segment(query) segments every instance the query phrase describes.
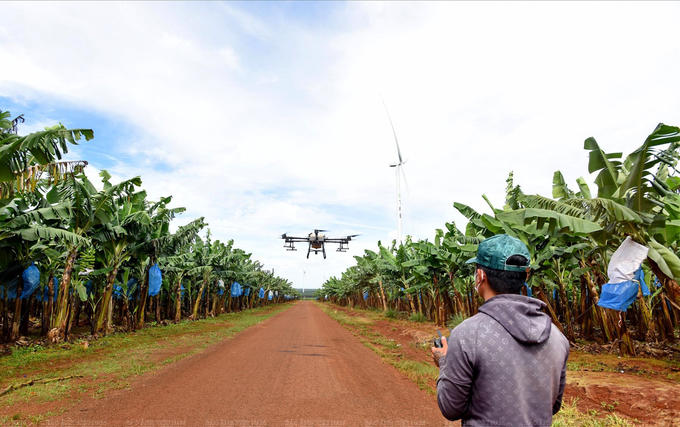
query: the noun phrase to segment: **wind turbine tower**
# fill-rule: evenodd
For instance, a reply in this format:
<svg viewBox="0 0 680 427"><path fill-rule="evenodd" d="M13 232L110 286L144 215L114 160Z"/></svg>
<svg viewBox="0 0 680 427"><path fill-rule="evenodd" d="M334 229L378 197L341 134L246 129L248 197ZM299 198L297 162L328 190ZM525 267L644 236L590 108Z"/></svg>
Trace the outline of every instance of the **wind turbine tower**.
<svg viewBox="0 0 680 427"><path fill-rule="evenodd" d="M389 120L393 133L396 145L398 157L398 162L388 165L396 169L396 187L397 209L397 244L402 245L402 215L401 192L400 185L401 177L403 174L406 185L406 178L403 172L402 166L407 161L403 161L395 130L388 110L383 99L383 104Z"/></svg>

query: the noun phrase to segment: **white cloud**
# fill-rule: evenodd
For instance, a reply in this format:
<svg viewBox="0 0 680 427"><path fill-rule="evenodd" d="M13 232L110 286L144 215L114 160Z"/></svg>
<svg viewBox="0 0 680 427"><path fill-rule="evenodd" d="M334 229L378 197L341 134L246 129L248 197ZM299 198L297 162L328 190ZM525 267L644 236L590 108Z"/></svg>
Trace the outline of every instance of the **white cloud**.
<svg viewBox="0 0 680 427"><path fill-rule="evenodd" d="M677 125L680 108L680 42L674 31L678 3L450 3L344 3L331 9L324 26L274 13L258 16L235 4L71 3L8 3L3 8L9 18L0 32L0 56L7 62L0 77L0 95L39 101L46 98L113 117L136 130L135 138L110 149L121 157L109 170L120 178L141 175L151 197L172 194L176 204L190 209L177 223L186 223L194 216L205 215L217 239L230 239L289 279L300 283L302 267L306 270L309 285L319 285L325 276L339 275L364 248L374 248L377 239L387 242L394 234L394 170L387 166L396 160L394 142L379 92L389 107L404 157L411 198L403 192L405 232L429 239L447 221L464 222L451 205L454 200L488 212L482 192L498 207L503 205L505 181L510 170L526 192L550 195L553 171L561 169L570 185L587 171L587 154L582 147L583 139L593 135L607 151L630 151L639 145L659 121ZM329 251L328 260L305 259L302 252L285 252L278 236L284 232L303 234L316 227L333 228L333 233L363 233L344 255ZM158 160L168 166L169 172L154 168Z"/></svg>
<svg viewBox="0 0 680 427"><path fill-rule="evenodd" d="M226 17L237 24L241 30L243 30L246 34L262 38L271 37L272 33L268 25L260 19L253 15L227 3L221 3L217 6L224 12Z"/></svg>
<svg viewBox="0 0 680 427"><path fill-rule="evenodd" d="M233 49L229 48L223 48L218 50L218 55L224 62L227 66L233 69L240 69L239 63L239 59L237 55Z"/></svg>

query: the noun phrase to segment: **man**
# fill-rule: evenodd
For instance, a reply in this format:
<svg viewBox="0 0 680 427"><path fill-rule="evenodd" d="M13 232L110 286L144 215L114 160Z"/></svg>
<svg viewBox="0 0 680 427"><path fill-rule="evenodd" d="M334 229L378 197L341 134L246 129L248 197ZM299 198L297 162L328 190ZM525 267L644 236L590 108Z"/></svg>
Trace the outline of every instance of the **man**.
<svg viewBox="0 0 680 427"><path fill-rule="evenodd" d="M519 295L528 275L530 255L525 245L518 239L505 235L497 235L481 242L476 257L466 263L475 263L475 289L485 301L476 315L466 320L453 330L449 340L442 338L442 348L432 348L433 357L440 371L437 387L438 404L443 415L450 420L462 419L462 426L551 426L553 415L559 411L566 382L566 364L569 351L569 342L556 327L551 327L550 317L541 311L546 306L540 300Z"/></svg>

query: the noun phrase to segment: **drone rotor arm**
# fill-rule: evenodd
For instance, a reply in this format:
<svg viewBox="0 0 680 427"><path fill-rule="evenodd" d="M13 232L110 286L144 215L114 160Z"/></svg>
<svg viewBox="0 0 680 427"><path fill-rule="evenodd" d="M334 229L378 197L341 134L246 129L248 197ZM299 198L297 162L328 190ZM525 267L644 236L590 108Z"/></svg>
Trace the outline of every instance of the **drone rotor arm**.
<svg viewBox="0 0 680 427"><path fill-rule="evenodd" d="M308 242L310 241L309 237L302 237L286 236L285 238L286 242Z"/></svg>

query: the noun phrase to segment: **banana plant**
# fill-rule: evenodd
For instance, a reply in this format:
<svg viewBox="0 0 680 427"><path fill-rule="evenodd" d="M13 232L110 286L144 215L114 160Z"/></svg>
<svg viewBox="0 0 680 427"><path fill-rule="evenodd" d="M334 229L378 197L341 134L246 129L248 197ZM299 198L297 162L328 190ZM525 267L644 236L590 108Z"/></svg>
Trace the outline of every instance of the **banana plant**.
<svg viewBox="0 0 680 427"><path fill-rule="evenodd" d="M81 173L87 162L78 161L72 162L55 162L62 158L63 154L68 153L68 144L76 145L83 138L87 141L93 139L95 133L90 129L67 129L61 124L21 137L14 128L12 121L8 120L11 116L8 111L0 111L0 207L11 201L14 194L34 191L44 172L49 172L50 183L56 183L73 177L76 173Z"/></svg>
<svg viewBox="0 0 680 427"><path fill-rule="evenodd" d="M145 198L142 202L144 208L137 213L140 218L145 217L149 218L148 224L136 231L137 239L133 252L140 263L144 262L144 273L139 275L141 284L140 293L136 310L137 316L136 324L140 327L144 325L149 287L149 278L148 269L155 264L166 246L172 244L176 246L177 237L173 238L169 231L169 224L177 215L185 211L183 207L169 209L168 205L172 200L172 196L161 197L159 201L150 204ZM156 298L156 321L159 321L160 293Z"/></svg>
<svg viewBox="0 0 680 427"><path fill-rule="evenodd" d="M115 200L115 210L109 213L108 222L100 224L91 235L92 240L96 243L97 250L99 258L103 265L110 270L107 274L105 281L105 287L96 322L96 330L100 333L107 334L110 329L113 285L120 267L133 255L132 250L139 239L144 235L143 229L150 226L151 219L145 209L144 202L146 198L146 191L140 191L125 197L120 197Z"/></svg>
<svg viewBox="0 0 680 427"><path fill-rule="evenodd" d="M175 233L159 239L160 247L160 254L159 263L162 269L171 275L171 290L175 298L175 309L174 322L178 323L181 317L182 281L189 271L195 267L190 251L191 246L195 243L199 233L206 225L204 217L201 217L184 226L180 226Z"/></svg>

